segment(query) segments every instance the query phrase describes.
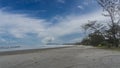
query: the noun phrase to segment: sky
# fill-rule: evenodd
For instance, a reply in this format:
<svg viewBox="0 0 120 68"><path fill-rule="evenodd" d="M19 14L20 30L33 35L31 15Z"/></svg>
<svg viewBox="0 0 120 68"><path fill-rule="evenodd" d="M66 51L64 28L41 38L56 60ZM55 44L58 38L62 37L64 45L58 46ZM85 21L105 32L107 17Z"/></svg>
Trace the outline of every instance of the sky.
<svg viewBox="0 0 120 68"><path fill-rule="evenodd" d="M45 44L49 42L56 43L61 43L59 44L66 43L71 43L81 41L85 34L82 28L80 27L84 24L88 22L88 20L94 21L95 20L100 21L105 20L104 16L102 16L102 10L95 0L0 0L0 45L37 45L41 45Z"/></svg>

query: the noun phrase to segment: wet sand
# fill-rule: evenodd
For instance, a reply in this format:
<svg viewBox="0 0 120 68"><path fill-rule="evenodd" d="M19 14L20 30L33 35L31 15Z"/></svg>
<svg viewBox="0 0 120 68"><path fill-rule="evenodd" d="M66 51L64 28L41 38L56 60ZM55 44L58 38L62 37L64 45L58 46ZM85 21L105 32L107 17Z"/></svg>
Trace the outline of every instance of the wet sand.
<svg viewBox="0 0 120 68"><path fill-rule="evenodd" d="M32 50L20 51L12 52L0 53L0 68L120 68L120 52L118 51L113 51L101 49L93 48L95 47L85 46L72 46L70 47L60 48L46 49L41 50L37 49L38 50Z"/></svg>

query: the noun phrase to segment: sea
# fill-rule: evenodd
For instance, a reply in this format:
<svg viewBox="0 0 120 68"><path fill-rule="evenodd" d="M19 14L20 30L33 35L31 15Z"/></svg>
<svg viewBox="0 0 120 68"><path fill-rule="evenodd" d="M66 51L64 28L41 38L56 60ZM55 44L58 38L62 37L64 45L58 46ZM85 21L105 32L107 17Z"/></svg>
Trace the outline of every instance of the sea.
<svg viewBox="0 0 120 68"><path fill-rule="evenodd" d="M23 50L34 49L41 49L54 48L63 47L70 46L74 46L72 45L36 45L32 46L26 45L17 45L11 46L13 45L10 45L6 46L0 46L0 52L11 51Z"/></svg>

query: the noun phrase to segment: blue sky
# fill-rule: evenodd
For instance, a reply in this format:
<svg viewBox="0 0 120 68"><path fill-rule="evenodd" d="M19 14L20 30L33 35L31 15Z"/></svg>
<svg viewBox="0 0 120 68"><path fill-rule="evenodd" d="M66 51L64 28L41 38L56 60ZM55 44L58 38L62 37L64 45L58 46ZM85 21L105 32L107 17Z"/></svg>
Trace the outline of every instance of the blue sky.
<svg viewBox="0 0 120 68"><path fill-rule="evenodd" d="M55 43L62 43L77 42L81 40L84 36L85 35L83 29L82 31L81 25L82 25L88 22L88 20L104 20L105 18L101 15L102 11L100 7L96 2L95 0L0 0L0 44L3 45L7 45L9 44L14 45L18 44L27 45L35 45L44 44L51 40Z"/></svg>

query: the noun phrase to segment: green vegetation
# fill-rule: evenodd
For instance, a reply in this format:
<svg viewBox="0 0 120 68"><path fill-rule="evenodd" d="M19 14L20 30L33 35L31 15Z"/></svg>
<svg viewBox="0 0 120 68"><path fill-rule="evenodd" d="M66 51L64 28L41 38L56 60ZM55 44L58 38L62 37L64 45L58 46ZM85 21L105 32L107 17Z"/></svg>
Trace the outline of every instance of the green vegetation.
<svg viewBox="0 0 120 68"><path fill-rule="evenodd" d="M119 0L97 0L98 4L102 7L105 12L103 15L106 17L109 17L110 19L111 20L107 23L102 23L104 22L99 23L96 21L88 21L88 23L82 26L85 31L86 31L88 35L82 40L81 44L88 45L98 46L101 47L114 48L118 48L120 45L120 4Z"/></svg>
<svg viewBox="0 0 120 68"><path fill-rule="evenodd" d="M120 48L113 47L109 48L106 46L97 46L97 48L102 49L115 51L120 51Z"/></svg>

